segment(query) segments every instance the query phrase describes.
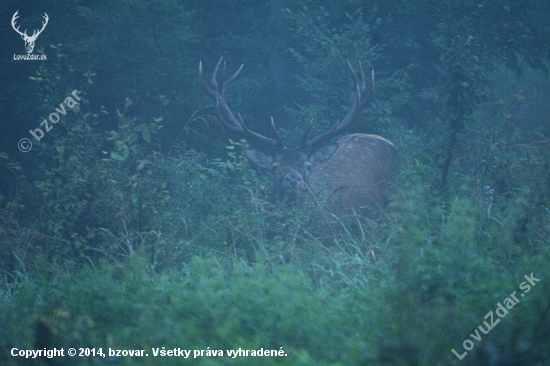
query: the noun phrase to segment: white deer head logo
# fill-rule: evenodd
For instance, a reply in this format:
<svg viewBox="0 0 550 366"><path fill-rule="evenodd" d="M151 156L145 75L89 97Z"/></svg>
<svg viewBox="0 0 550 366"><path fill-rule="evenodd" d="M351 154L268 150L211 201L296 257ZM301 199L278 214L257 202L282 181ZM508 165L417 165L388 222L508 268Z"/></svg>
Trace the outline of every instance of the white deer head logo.
<svg viewBox="0 0 550 366"><path fill-rule="evenodd" d="M14 30L19 34L20 34L25 43L25 47L28 54L32 53L35 45L35 42L37 38L45 28L47 24L49 19L46 13L44 17L45 21L41 24L43 24L42 29L38 30L34 30L32 36L28 36L26 33L27 29L23 32L19 31L19 26L16 27L16 20L19 16L18 15L18 11L16 11L12 17L11 24Z"/></svg>

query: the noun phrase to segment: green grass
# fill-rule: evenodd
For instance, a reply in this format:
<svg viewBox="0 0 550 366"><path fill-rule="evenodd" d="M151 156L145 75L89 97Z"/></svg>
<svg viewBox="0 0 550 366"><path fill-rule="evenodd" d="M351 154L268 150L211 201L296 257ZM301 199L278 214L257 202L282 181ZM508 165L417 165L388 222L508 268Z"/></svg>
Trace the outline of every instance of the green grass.
<svg viewBox="0 0 550 366"><path fill-rule="evenodd" d="M440 240L437 244L410 242L383 252L376 263L364 257L362 269L346 266L355 248L337 255L316 253L313 262L295 259L288 263L248 263L223 260L221 256L204 258L196 257L162 273L152 271L148 258L136 252L123 264L105 264L98 267L83 266L69 275L39 280L24 277L5 294L0 305L0 344L2 365L48 365L44 359L31 361L9 356L10 349L70 348L102 348L107 357L55 358L53 364L101 365L113 363L119 365L195 365L384 365L446 365L457 361L450 348L461 349L461 345L483 320L483 316L513 291L517 291L524 274L534 273L541 281L502 321L468 356L468 364L481 365L487 360L486 346L496 347L501 354L511 353L515 358L527 349L533 361L541 357L546 339L536 339L537 332L545 332L549 319L544 316L550 285L543 269L549 262L548 253L534 257L525 255L505 265L489 258L477 260L483 251L474 247L460 248L461 240L472 239L467 232L465 237L454 235L452 240ZM199 357L190 361L174 357L153 357L152 348L192 350L221 350L225 356ZM287 357L229 357L226 350L278 350L282 347ZM109 349L145 350L149 357L108 357ZM394 240L406 239L410 230L406 230ZM351 272L362 281L348 281ZM321 272L318 263L327 263Z"/></svg>

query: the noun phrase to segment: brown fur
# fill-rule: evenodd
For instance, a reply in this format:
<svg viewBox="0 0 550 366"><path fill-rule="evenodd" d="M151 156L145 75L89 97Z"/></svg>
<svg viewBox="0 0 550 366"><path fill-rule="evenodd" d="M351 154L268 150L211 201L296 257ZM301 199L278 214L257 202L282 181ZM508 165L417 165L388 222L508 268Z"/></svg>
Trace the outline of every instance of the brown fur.
<svg viewBox="0 0 550 366"><path fill-rule="evenodd" d="M379 136L355 133L344 136L337 141L339 147L329 160L314 167L308 179L310 187L314 193L322 192L326 194L328 206L333 211L340 212L343 208L346 213L353 210L358 214L363 213L367 214L384 201L384 190L396 169L398 160L396 148L391 142Z"/></svg>

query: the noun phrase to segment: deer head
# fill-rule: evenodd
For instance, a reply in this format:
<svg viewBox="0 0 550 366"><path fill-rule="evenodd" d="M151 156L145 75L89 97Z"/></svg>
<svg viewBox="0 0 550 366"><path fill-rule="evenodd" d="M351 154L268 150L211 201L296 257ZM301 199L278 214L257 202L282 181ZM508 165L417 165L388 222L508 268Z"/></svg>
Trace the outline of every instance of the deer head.
<svg viewBox="0 0 550 366"><path fill-rule="evenodd" d="M16 27L16 20L19 16L18 15L18 11L16 11L13 16L11 22L12 28L19 34L20 34L25 43L25 47L28 54L32 53L35 45L35 42L37 38L45 28L47 24L49 19L46 12L44 16L45 22L42 23L42 28L39 30L34 30L31 36L26 35L26 28L24 32L19 31L19 26Z"/></svg>
<svg viewBox="0 0 550 366"><path fill-rule="evenodd" d="M264 149L244 149L245 156L258 167L271 169L274 177L273 194L274 199L285 202L293 201L300 191L325 192L330 205L334 208L338 206L354 210L369 209L382 201L385 184L389 181L397 163L397 151L392 143L379 136L362 134L346 135L335 143L330 143L331 139L347 131L353 124L362 106L371 101L374 95L374 72L371 73L371 90L368 98L362 98L367 89L363 68L359 62L360 80L348 60L347 64L354 83L354 99L350 109L346 116L329 130L308 140L308 135L312 127L312 119L301 137L298 147L286 147L276 129L273 117L271 121L273 139L248 129L240 115L238 120L225 101L225 90L237 77L243 69L243 65L229 78L225 80L225 65L221 57L211 77L211 87L207 85L203 76L202 63L199 63L199 77L204 90L215 102L219 121L228 130L246 137L259 143ZM222 65L223 80L220 85L217 79L217 73Z"/></svg>

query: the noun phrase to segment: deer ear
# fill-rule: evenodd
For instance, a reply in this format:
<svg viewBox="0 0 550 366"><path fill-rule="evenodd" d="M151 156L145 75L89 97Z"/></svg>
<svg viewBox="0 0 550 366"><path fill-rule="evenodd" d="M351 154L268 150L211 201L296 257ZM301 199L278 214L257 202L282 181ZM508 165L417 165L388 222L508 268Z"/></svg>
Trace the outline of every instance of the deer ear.
<svg viewBox="0 0 550 366"><path fill-rule="evenodd" d="M254 149L247 148L242 150L246 156L252 163L261 168L270 169L273 165L274 160L272 156L264 153L258 150Z"/></svg>
<svg viewBox="0 0 550 366"><path fill-rule="evenodd" d="M325 162L331 158L334 153L335 153L339 146L338 143L334 143L317 150L312 156L311 159L312 163L321 163Z"/></svg>

